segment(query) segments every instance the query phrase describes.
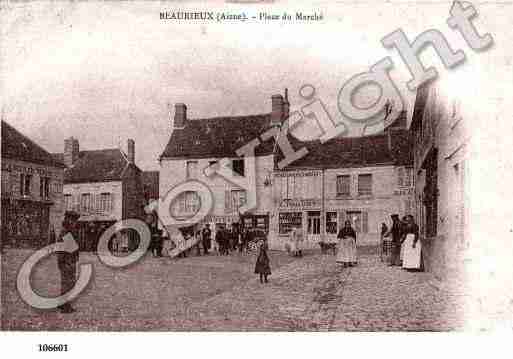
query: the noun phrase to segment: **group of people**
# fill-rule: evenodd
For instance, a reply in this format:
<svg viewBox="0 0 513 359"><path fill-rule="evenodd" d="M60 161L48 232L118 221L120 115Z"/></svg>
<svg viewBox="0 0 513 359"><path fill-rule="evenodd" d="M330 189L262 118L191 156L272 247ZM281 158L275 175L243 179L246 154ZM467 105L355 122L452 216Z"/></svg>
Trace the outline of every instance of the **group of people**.
<svg viewBox="0 0 513 359"><path fill-rule="evenodd" d="M419 228L412 215L405 215L401 221L398 214L391 215L392 225L390 229L387 228L386 224L382 223L382 237L387 238L391 238L391 245L392 243L389 267L390 266L402 266L402 268L409 270L422 270L422 244L419 235Z"/></svg>
<svg viewBox="0 0 513 359"><path fill-rule="evenodd" d="M240 228L240 225L233 225L231 229L224 227L219 227L215 232L210 229L210 224L206 223L201 230L193 231L191 228L183 230L179 245L188 248L180 252L179 257L186 257L191 253L196 253L197 256L204 255L208 255L212 252L222 255L230 255L230 253L238 252L242 254L248 252L249 243L255 240L258 235L255 230ZM194 245L189 241L195 241Z"/></svg>

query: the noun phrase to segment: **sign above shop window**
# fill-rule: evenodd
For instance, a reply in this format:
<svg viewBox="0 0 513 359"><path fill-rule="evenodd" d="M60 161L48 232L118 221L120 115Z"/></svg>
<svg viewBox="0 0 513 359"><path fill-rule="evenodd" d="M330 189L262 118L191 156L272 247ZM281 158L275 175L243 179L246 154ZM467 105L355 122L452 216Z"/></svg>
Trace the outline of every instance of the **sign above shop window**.
<svg viewBox="0 0 513 359"><path fill-rule="evenodd" d="M283 199L280 203L280 208L293 208L297 209L312 208L318 208L322 205L320 199Z"/></svg>
<svg viewBox="0 0 513 359"><path fill-rule="evenodd" d="M318 170L307 170L303 171L286 171L274 172L274 176L277 177L314 177L319 176L323 173L322 172Z"/></svg>
<svg viewBox="0 0 513 359"><path fill-rule="evenodd" d="M58 174L44 168L24 166L22 165L14 164L6 162L2 162L2 163L1 167L2 171L13 172L32 174L36 173L40 176L49 177L58 177Z"/></svg>

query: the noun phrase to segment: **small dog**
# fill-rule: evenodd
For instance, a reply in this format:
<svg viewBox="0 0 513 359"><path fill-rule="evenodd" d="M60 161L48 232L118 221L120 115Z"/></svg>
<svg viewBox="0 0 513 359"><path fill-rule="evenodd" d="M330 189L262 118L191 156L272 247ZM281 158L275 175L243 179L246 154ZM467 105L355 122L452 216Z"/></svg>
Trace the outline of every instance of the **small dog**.
<svg viewBox="0 0 513 359"><path fill-rule="evenodd" d="M325 254L330 250L331 250L333 255L336 255L336 243L330 243L320 242L319 244L321 248L321 252L324 254Z"/></svg>

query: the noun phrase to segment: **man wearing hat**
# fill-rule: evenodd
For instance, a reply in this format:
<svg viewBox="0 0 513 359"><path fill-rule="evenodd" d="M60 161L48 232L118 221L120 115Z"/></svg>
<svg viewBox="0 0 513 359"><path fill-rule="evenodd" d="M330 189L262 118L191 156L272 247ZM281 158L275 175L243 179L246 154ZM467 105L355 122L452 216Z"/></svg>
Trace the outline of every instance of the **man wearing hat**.
<svg viewBox="0 0 513 359"><path fill-rule="evenodd" d="M211 247L211 241L212 231L211 231L209 223L206 223L205 227L203 228L201 233L203 249L204 249L204 255L208 255L209 251Z"/></svg>
<svg viewBox="0 0 513 359"><path fill-rule="evenodd" d="M392 214L391 218L393 222L392 226L388 232L385 236L387 237L392 236L392 248L390 262L389 266L400 265L401 238L402 236L402 225L398 214Z"/></svg>
<svg viewBox="0 0 513 359"><path fill-rule="evenodd" d="M76 245L76 249L72 252L61 251L57 252L58 267L61 274L61 296L67 293L75 287L76 277L76 268L79 257L79 252L78 245ZM61 242L70 240L72 241L78 238L78 220L80 216L77 212L71 211L65 211L64 220L62 226L63 227L58 239ZM75 311L69 302L68 302L58 307L62 313L71 313Z"/></svg>

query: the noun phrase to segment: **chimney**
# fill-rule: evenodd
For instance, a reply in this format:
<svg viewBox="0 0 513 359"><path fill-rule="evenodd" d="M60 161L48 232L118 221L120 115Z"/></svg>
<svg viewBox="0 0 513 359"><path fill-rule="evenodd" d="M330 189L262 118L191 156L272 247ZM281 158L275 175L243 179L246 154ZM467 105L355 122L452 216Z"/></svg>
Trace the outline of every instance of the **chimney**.
<svg viewBox="0 0 513 359"><path fill-rule="evenodd" d="M174 128L184 128L187 118L187 106L183 103L178 103L176 104L175 105L175 113L173 125Z"/></svg>
<svg viewBox="0 0 513 359"><path fill-rule="evenodd" d="M72 166L76 161L78 159L79 153L79 144L78 139L73 138L75 137L71 137L64 140L64 163L68 168Z"/></svg>
<svg viewBox="0 0 513 359"><path fill-rule="evenodd" d="M127 158L129 163L134 164L135 164L135 141L132 139L128 139L127 142Z"/></svg>
<svg viewBox="0 0 513 359"><path fill-rule="evenodd" d="M271 99L272 99L271 125L272 126L281 125L282 122L284 117L284 103L283 96L280 94L276 95L272 95Z"/></svg>
<svg viewBox="0 0 513 359"><path fill-rule="evenodd" d="M288 90L289 89L285 88L284 109L284 119L288 119L288 118L290 114L290 104L288 98Z"/></svg>

